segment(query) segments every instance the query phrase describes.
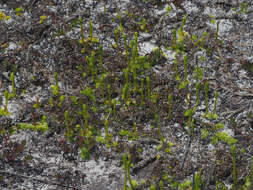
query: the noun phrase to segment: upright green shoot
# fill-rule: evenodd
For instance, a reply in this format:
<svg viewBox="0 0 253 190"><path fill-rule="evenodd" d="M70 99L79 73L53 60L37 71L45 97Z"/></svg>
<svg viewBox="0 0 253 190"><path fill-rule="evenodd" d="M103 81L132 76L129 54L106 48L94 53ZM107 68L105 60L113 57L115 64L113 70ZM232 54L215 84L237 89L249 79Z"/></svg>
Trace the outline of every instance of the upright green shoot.
<svg viewBox="0 0 253 190"><path fill-rule="evenodd" d="M92 43L93 39L93 27L92 20L89 20L89 34L90 40Z"/></svg>
<svg viewBox="0 0 253 190"><path fill-rule="evenodd" d="M73 136L73 132L70 127L70 119L68 111L66 110L64 113L65 122L66 130L66 136L71 142L71 140Z"/></svg>
<svg viewBox="0 0 253 190"><path fill-rule="evenodd" d="M158 129L158 134L162 143L166 142L165 141L164 137L162 135L161 131L159 118L158 114L155 114L155 120L156 126Z"/></svg>
<svg viewBox="0 0 253 190"><path fill-rule="evenodd" d="M56 71L54 74L55 82L56 84L51 86L51 87L53 91L53 95L57 96L59 93L59 88L58 79L58 75Z"/></svg>
<svg viewBox="0 0 253 190"><path fill-rule="evenodd" d="M16 90L15 86L14 82L15 84L14 79L14 73L12 72L10 77L12 84L12 95L15 96L16 96Z"/></svg>
<svg viewBox="0 0 253 190"><path fill-rule="evenodd" d="M84 27L82 18L80 17L79 19L81 31L81 39L80 43L83 44L85 43L84 31Z"/></svg>
<svg viewBox="0 0 253 190"><path fill-rule="evenodd" d="M8 110L8 106L9 94L8 90L6 88L5 93L5 105L4 112L8 115L9 114Z"/></svg>

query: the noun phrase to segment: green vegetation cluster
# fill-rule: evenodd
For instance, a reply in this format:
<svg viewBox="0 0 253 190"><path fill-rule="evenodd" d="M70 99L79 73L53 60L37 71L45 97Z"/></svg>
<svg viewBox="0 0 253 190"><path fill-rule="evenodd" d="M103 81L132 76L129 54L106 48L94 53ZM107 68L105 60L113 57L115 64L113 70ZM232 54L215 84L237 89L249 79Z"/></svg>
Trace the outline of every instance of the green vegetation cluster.
<svg viewBox="0 0 253 190"><path fill-rule="evenodd" d="M239 184L237 179L236 158L237 154L236 145L237 141L227 133L223 132L224 125L218 122L219 117L216 110L219 93L210 88L208 81L204 80L204 68L198 64L193 67L188 64L197 50L206 51L210 56L214 50L208 48L208 41L213 40L218 45L223 45L219 37L218 24L215 39L206 31L199 37L192 35L184 30L188 17L184 16L180 27L173 30L172 39L167 48L175 53L175 58L171 68L173 72L172 82L164 89L158 87L156 74L151 69L166 57L161 48L157 47L149 55L139 56L139 33L135 31L131 37L125 33L122 25L121 16L119 12L114 20L118 20L119 26L113 31L115 40L111 48L117 51L124 61L120 76L111 71L116 67L115 63L105 62L106 52L101 41L93 36L93 22L89 20L89 37L85 36L83 18L78 18L71 23L70 28L79 26L81 30L80 39L77 44L81 54L85 55L85 60L76 67L81 79L90 82L85 84L77 94L69 94L59 87L59 73L55 72L54 77L55 84L51 86L51 97L47 105L41 105L37 99L33 109L41 109L42 106L60 113L54 116L54 121L60 125L48 127L47 116L43 116L41 120L35 123L20 123L11 130L11 134L20 130L50 131L60 131L70 143L77 145L83 159L89 159L93 147L102 144L113 151L120 151L119 141L125 139L132 141L137 141L141 138L150 136L157 139L160 143L157 148L159 152L156 159L162 159L161 154L173 154L172 148L173 144L164 136L162 123L166 121L173 124L176 120L176 106L182 105L184 126L189 136L193 136L199 127L195 122L197 118L196 114L202 102L205 106L206 110L202 117L212 123L211 130L208 125L201 128L201 136L203 140L210 140L214 146L219 142L225 143L230 147L233 167L233 189L250 189L253 185L253 169L251 176L245 179L244 184ZM181 182L168 175L165 167L163 176L153 181L145 178L141 182L131 179L131 153L122 151L122 160L125 177L123 190L133 190L145 186L152 190L158 189L163 190L167 185L172 189L203 189L205 183L202 179L202 169L193 174L193 179ZM147 121L152 123L151 129L153 136L142 131L138 124L142 123L137 120L128 125L124 120L140 110L148 116ZM8 105L9 100L18 97L14 80L15 73L11 73L12 89L11 93L6 89L4 94L5 104L0 110L0 115L9 116ZM139 24L140 31L147 31L147 21L144 17ZM225 185L217 180L216 189L226 189ZM6 137L10 135L5 129L1 128L0 134ZM47 17L41 15L39 23L43 24ZM9 18L0 11L0 20ZM247 5L243 4L242 12L247 12ZM17 16L22 13L22 9L16 9ZM197 62L205 62L205 58L201 57ZM200 93L204 94L204 103L200 98ZM215 103L212 110L209 105L212 101ZM125 125L119 130L114 126ZM168 6L167 11L172 10ZM192 48L195 51L187 51Z"/></svg>

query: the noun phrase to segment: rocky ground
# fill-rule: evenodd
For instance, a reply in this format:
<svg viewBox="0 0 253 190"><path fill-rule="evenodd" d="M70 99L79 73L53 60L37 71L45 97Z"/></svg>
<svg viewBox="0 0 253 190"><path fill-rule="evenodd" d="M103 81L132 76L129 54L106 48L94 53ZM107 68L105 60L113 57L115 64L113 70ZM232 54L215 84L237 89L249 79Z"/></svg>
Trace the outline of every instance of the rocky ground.
<svg viewBox="0 0 253 190"><path fill-rule="evenodd" d="M0 189L90 189L99 190L124 189L125 172L121 155L128 153L132 164L130 171L131 180L137 180L138 186L134 189L163 189L181 189L248 189L252 188L253 127L253 24L253 5L252 1L206 0L170 0L166 1L152 0L105 0L98 1L82 0L25 0L0 0L0 108ZM14 87L17 92L7 102L8 115L6 113L6 92L13 93ZM205 116L207 105L211 114L215 108L216 118ZM127 80L129 92L124 95ZM41 126L45 128L45 132L37 130ZM199 175L203 182L198 184ZM200 87L197 95L197 83ZM127 186L132 188L128 180ZM193 113L191 118L188 113ZM168 100L170 94L172 99Z"/></svg>

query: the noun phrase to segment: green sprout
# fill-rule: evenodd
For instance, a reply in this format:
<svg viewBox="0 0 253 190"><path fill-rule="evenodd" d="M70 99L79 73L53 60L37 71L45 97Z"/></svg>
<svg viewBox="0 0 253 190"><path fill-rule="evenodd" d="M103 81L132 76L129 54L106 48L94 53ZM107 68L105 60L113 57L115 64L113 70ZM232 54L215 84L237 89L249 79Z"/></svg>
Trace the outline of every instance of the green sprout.
<svg viewBox="0 0 253 190"><path fill-rule="evenodd" d="M172 9L172 8L169 4L166 8L167 13L169 13Z"/></svg>
<svg viewBox="0 0 253 190"><path fill-rule="evenodd" d="M247 12L248 4L249 3L242 1L241 4L241 13L243 13L247 14L248 10Z"/></svg>
<svg viewBox="0 0 253 190"><path fill-rule="evenodd" d="M1 10L0 12L0 21L3 20L9 20L10 18L10 16L6 16Z"/></svg>
<svg viewBox="0 0 253 190"><path fill-rule="evenodd" d="M103 73L100 78L98 82L96 84L96 88L99 89L100 89L102 96L104 102L105 102L104 87L104 81L107 76L107 74L105 73ZM110 94L107 95L110 96Z"/></svg>
<svg viewBox="0 0 253 190"><path fill-rule="evenodd" d="M36 131L42 131L40 132L44 133L49 130L48 124L47 124L46 120L42 118L42 120L41 121L36 123L36 125L27 123L20 123L18 124L18 128L22 130L27 130L25 129Z"/></svg>
<svg viewBox="0 0 253 190"><path fill-rule="evenodd" d="M111 45L114 47L112 48L117 48L119 43L120 33L121 32L117 29L115 29L114 32L115 40L115 44Z"/></svg>
<svg viewBox="0 0 253 190"><path fill-rule="evenodd" d="M19 7L15 9L15 11L17 16L21 16L22 14L23 8L21 7Z"/></svg>
<svg viewBox="0 0 253 190"><path fill-rule="evenodd" d="M217 132L215 136L214 136L212 140L213 140L213 144L216 144L219 140L226 143L231 146L238 142L238 140L230 136L228 133L224 132Z"/></svg>
<svg viewBox="0 0 253 190"><path fill-rule="evenodd" d="M95 65L95 53L96 52L92 51L91 54L90 58L89 56L86 56L86 61L88 65L89 74L90 73L91 73L93 81L95 81L96 72Z"/></svg>
<svg viewBox="0 0 253 190"><path fill-rule="evenodd" d="M37 95L36 99L36 103L32 106L36 109L38 108L42 105L39 103L39 97Z"/></svg>
<svg viewBox="0 0 253 190"><path fill-rule="evenodd" d="M128 35L124 34L123 33L124 45L125 54L128 54L125 52L128 52L128 47L127 36Z"/></svg>
<svg viewBox="0 0 253 190"><path fill-rule="evenodd" d="M201 68L197 66L197 67L194 68L194 73L193 74L194 78L198 81L202 79L203 77L203 72Z"/></svg>
<svg viewBox="0 0 253 190"><path fill-rule="evenodd" d="M92 41L93 37L93 27L92 20L89 20L89 33L90 41Z"/></svg>
<svg viewBox="0 0 253 190"><path fill-rule="evenodd" d="M163 144L165 141L165 140L161 133L160 123L158 114L155 114L154 118L155 117L156 128L157 127L158 128L158 132L160 139L162 142Z"/></svg>
<svg viewBox="0 0 253 190"><path fill-rule="evenodd" d="M178 38L177 41L183 48L183 43L186 35L187 37L188 33L183 30L183 28L186 22L186 15L184 15L181 26L180 27L177 33L178 34Z"/></svg>
<svg viewBox="0 0 253 190"><path fill-rule="evenodd" d="M111 105L111 85L109 83L107 86L108 100Z"/></svg>
<svg viewBox="0 0 253 190"><path fill-rule="evenodd" d="M134 46L133 53L132 51L133 55L132 54L134 61L136 61L138 54L138 32L135 32Z"/></svg>
<svg viewBox="0 0 253 190"><path fill-rule="evenodd" d="M146 19L144 18L143 17L142 22L140 28L143 32L144 31L146 30Z"/></svg>
<svg viewBox="0 0 253 190"><path fill-rule="evenodd" d="M44 23L44 22L47 18L47 16L43 15L41 16L40 17L39 23L41 24Z"/></svg>
<svg viewBox="0 0 253 190"><path fill-rule="evenodd" d="M8 115L9 114L8 109L8 104L9 96L10 96L8 91L6 88L5 93L5 105L4 112Z"/></svg>
<svg viewBox="0 0 253 190"><path fill-rule="evenodd" d="M197 40L194 44L194 46L200 46L200 48L203 48L204 47L204 43L206 38L208 34L208 32L204 32L201 38Z"/></svg>
<svg viewBox="0 0 253 190"><path fill-rule="evenodd" d="M164 183L161 179L159 182L159 189L162 190L163 190L164 186Z"/></svg>
<svg viewBox="0 0 253 190"><path fill-rule="evenodd" d="M126 83L123 88L122 100L126 103L128 99L129 93L129 85Z"/></svg>
<svg viewBox="0 0 253 190"><path fill-rule="evenodd" d="M138 133L136 122L134 122L133 127L133 132L134 130L133 135L133 140L137 140L139 138Z"/></svg>
<svg viewBox="0 0 253 190"><path fill-rule="evenodd" d="M106 2L104 0L104 6L103 13L106 14Z"/></svg>
<svg viewBox="0 0 253 190"><path fill-rule="evenodd" d="M213 24L215 24L215 20L213 15L210 15L211 21L209 21Z"/></svg>
<svg viewBox="0 0 253 190"><path fill-rule="evenodd" d="M65 123L66 129L66 133L65 134L70 141L72 141L73 136L74 134L73 135L73 130L71 130L70 125L70 120L71 122L68 111L66 110L64 113Z"/></svg>
<svg viewBox="0 0 253 190"><path fill-rule="evenodd" d="M92 20L89 20L89 41L92 43L90 44L94 43L98 43L99 41L99 39L98 38L94 38L93 35L93 27Z"/></svg>
<svg viewBox="0 0 253 190"><path fill-rule="evenodd" d="M59 93L58 77L58 75L55 71L54 76L56 84L55 85L51 85L51 89L53 90L53 95L57 96Z"/></svg>
<svg viewBox="0 0 253 190"><path fill-rule="evenodd" d="M65 96L63 95L62 94L59 98L60 101L58 105L60 108L62 106L64 99L65 101Z"/></svg>
<svg viewBox="0 0 253 190"><path fill-rule="evenodd" d="M155 184L151 184L150 188L148 189L151 190L156 190L156 185Z"/></svg>
<svg viewBox="0 0 253 190"><path fill-rule="evenodd" d="M216 41L219 37L219 28L220 22L217 22L216 31Z"/></svg>
<svg viewBox="0 0 253 190"><path fill-rule="evenodd" d="M119 32L122 33L123 33L122 19L122 17L118 9L117 10L117 19L118 19L120 24L119 28Z"/></svg>
<svg viewBox="0 0 253 190"><path fill-rule="evenodd" d="M81 31L81 40L79 40L80 45L81 44L84 44L85 43L84 30L84 26L82 18L80 17L79 19Z"/></svg>
<svg viewBox="0 0 253 190"><path fill-rule="evenodd" d="M192 119L193 114L194 116L194 111L192 109L188 109L188 111L187 109L184 115L187 117L188 117L188 121L187 124L189 129L192 134L194 127L193 123L194 125L194 119Z"/></svg>
<svg viewBox="0 0 253 190"><path fill-rule="evenodd" d="M123 165L125 175L124 182L124 190L127 190L127 183L128 179L127 175L128 171L128 162L127 155L125 154L122 155Z"/></svg>
<svg viewBox="0 0 253 190"><path fill-rule="evenodd" d="M130 172L131 162L131 156L129 153L128 155L124 154L122 155L123 165L125 176L124 181L124 185L123 189L125 190L129 190L129 188L127 188L127 182L129 181L131 188L133 190L137 187L138 183L134 180L131 180Z"/></svg>
<svg viewBox="0 0 253 190"><path fill-rule="evenodd" d="M200 190L204 187L201 186L203 185L202 176L201 177L202 173L202 169L201 167L200 171L195 174L194 175L194 181L193 188L192 189L196 190Z"/></svg>
<svg viewBox="0 0 253 190"><path fill-rule="evenodd" d="M14 77L14 73L12 72L10 77L12 84L12 96L16 96L16 90L14 82L15 83Z"/></svg>

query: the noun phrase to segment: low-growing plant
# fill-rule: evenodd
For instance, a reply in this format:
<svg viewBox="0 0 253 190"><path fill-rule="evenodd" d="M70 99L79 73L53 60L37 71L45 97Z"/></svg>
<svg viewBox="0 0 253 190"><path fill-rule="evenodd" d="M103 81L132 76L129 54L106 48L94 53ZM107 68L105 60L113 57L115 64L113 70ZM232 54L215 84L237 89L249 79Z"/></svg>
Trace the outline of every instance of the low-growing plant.
<svg viewBox="0 0 253 190"><path fill-rule="evenodd" d="M133 180L131 180L130 172L131 162L131 155L129 154L123 154L122 157L123 165L125 176L124 181L124 185L123 189L126 190L134 190L136 189L138 185L137 181ZM128 188L127 183L128 181L130 185L130 189Z"/></svg>
<svg viewBox="0 0 253 190"><path fill-rule="evenodd" d="M0 21L3 20L9 20L10 18L10 16L6 16L1 10L0 12Z"/></svg>
<svg viewBox="0 0 253 190"><path fill-rule="evenodd" d="M44 21L48 19L47 16L43 15L41 16L40 17L39 23L41 24L45 22Z"/></svg>
<svg viewBox="0 0 253 190"><path fill-rule="evenodd" d="M23 8L21 7L19 7L15 9L16 14L17 16L21 16L23 14L22 11L23 13Z"/></svg>
<svg viewBox="0 0 253 190"><path fill-rule="evenodd" d="M54 96L57 96L59 93L59 89L58 78L58 74L56 71L54 74L55 81L55 85L51 85L52 92Z"/></svg>

